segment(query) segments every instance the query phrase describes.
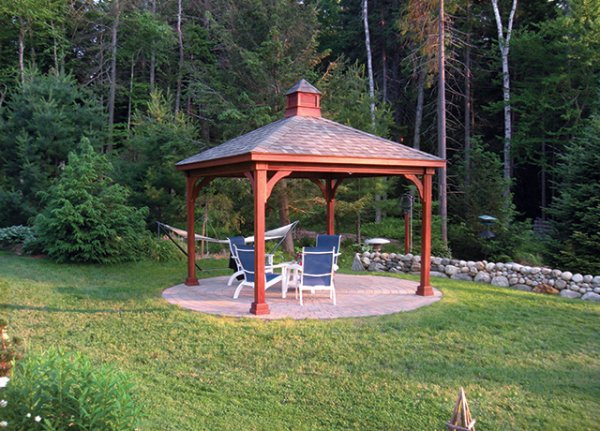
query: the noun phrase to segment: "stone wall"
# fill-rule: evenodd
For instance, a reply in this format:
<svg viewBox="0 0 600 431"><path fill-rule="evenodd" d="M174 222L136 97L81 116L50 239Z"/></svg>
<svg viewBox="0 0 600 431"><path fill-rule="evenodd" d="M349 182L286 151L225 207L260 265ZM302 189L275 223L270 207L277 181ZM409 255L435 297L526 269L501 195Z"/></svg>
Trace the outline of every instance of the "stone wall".
<svg viewBox="0 0 600 431"><path fill-rule="evenodd" d="M600 276L576 274L566 271L544 267L527 266L514 263L496 263L484 261L466 261L462 260L431 257L431 276L486 283L499 286L540 293L556 294L569 298L577 298L600 302ZM353 264L353 270L363 270L384 272L409 273L419 273L421 266L421 257L410 254L404 255L392 253L366 252L356 254Z"/></svg>

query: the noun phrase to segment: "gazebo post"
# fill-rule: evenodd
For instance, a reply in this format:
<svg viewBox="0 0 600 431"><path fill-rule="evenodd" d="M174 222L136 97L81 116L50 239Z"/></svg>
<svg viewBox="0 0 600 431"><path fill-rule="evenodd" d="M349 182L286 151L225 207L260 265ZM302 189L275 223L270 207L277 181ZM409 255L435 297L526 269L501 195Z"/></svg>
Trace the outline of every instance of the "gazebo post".
<svg viewBox="0 0 600 431"><path fill-rule="evenodd" d="M327 207L327 234L332 236L335 232L335 192L333 182L335 181L329 178L326 182L326 190L325 194Z"/></svg>
<svg viewBox="0 0 600 431"><path fill-rule="evenodd" d="M188 286L195 286L199 284L196 274L195 259L195 206L196 194L194 188L196 178L188 174L186 177L186 198L187 220L187 240L188 274L185 283Z"/></svg>
<svg viewBox="0 0 600 431"><path fill-rule="evenodd" d="M432 208L432 180L433 174L426 172L422 177L423 190L422 197L422 222L421 245L421 260L420 283L415 294L422 296L429 296L433 295L433 290L430 281L431 242L431 230Z"/></svg>
<svg viewBox="0 0 600 431"><path fill-rule="evenodd" d="M255 267L254 280L254 302L251 304L250 313L257 315L269 314L269 307L265 300L265 209L267 197L267 173L266 168L257 166L254 171L254 231Z"/></svg>

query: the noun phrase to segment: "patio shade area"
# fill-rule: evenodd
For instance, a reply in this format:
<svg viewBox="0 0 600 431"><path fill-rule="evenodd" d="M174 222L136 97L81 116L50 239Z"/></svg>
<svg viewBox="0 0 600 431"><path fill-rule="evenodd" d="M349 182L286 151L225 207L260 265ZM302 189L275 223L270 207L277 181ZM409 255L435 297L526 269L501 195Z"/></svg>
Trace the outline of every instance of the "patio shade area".
<svg viewBox="0 0 600 431"><path fill-rule="evenodd" d="M295 299L294 288L290 287L286 299L282 298L280 286L274 286L265 292L270 308L270 314L257 315L249 314L248 310L254 299L254 292L248 288L243 289L238 299L232 299L236 284L230 287L226 286L228 277L216 277L202 280L201 286L187 286L182 284L166 289L162 296L169 302L185 309L216 315L242 317L260 317L268 319L329 319L381 315L413 310L437 302L442 296L438 289L433 289L433 296L421 296L415 294L418 283L412 281L380 276L336 274L335 279L337 298L337 305L333 305L326 292L305 293L303 306Z"/></svg>
<svg viewBox="0 0 600 431"><path fill-rule="evenodd" d="M430 279L432 180L435 170L446 166L446 161L432 155L374 135L322 118L320 106L320 92L305 80L301 80L287 92L287 106L284 118L180 161L175 167L186 174L186 195L188 246L188 273L185 282L186 286L195 286L199 283L195 270L195 203L199 192L215 178L248 178L254 195L255 279L254 299L249 310L254 314L268 314L270 310L265 295L264 240L266 203L276 184L283 179L306 179L312 181L322 192L326 205L326 233L335 234L335 198L338 187L342 182L352 178L371 177L402 176L414 184L422 204L421 231L421 281L415 288L416 295L428 296L433 295Z"/></svg>

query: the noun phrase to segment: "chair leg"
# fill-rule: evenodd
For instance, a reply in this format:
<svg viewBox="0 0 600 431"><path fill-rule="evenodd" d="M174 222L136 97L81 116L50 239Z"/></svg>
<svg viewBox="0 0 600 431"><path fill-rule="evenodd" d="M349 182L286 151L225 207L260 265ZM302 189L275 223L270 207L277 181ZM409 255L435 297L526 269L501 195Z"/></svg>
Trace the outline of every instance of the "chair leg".
<svg viewBox="0 0 600 431"><path fill-rule="evenodd" d="M227 286L231 286L232 285L234 280L240 275L243 275L243 271L238 271L231 275L228 281Z"/></svg>
<svg viewBox="0 0 600 431"><path fill-rule="evenodd" d="M331 290L332 294L333 304L335 307L336 303L336 296L335 289L333 289Z"/></svg>
<svg viewBox="0 0 600 431"><path fill-rule="evenodd" d="M244 282L243 282L239 284L234 293L233 299L238 299L240 293L244 285Z"/></svg>
<svg viewBox="0 0 600 431"><path fill-rule="evenodd" d="M303 306L303 293L302 295L303 290L302 288L298 288L299 292L300 305Z"/></svg>

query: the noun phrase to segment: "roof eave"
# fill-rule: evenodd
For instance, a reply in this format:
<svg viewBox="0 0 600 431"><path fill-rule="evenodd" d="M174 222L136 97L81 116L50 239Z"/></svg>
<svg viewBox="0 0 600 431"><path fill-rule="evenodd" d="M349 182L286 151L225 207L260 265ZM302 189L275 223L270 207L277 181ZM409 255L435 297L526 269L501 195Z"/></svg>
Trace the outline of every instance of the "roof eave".
<svg viewBox="0 0 600 431"><path fill-rule="evenodd" d="M300 164L305 163L316 163L324 166L331 165L378 166L398 166L432 168L442 168L446 166L446 161L441 159L386 158L362 157L354 156L350 157L326 155L310 155L288 154L250 152L240 155L188 163L176 166L176 170L185 171L210 168L248 162L260 162L267 163L271 162Z"/></svg>

